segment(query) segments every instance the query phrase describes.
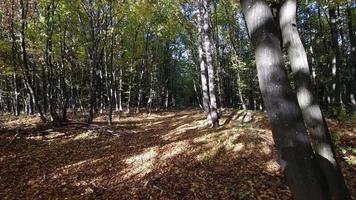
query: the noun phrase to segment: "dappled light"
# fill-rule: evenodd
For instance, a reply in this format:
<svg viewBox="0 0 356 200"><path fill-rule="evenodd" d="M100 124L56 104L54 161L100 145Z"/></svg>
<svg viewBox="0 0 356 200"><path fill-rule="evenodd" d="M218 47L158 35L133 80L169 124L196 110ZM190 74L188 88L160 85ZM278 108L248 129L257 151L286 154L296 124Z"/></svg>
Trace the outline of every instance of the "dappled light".
<svg viewBox="0 0 356 200"><path fill-rule="evenodd" d="M148 117L142 118L142 114L132 114L113 126L111 130L123 133L118 137L102 132L98 129L88 130L76 124L49 129L31 129L31 133L25 131L12 145L3 149L0 159L1 179L0 191L6 191L5 198L19 197L38 198L109 198L113 195L124 198L216 198L236 198L246 195L249 199L270 198L288 199L290 194L280 173L276 159L270 131L263 113L253 112L254 120L249 123L242 123L239 112L232 110L227 110L221 119L221 123L231 118L229 123L213 131L209 130L202 114L197 110L187 110L183 111L152 114ZM339 138L353 129L342 127ZM6 134L1 137L0 143L3 147L8 141ZM352 169L345 165L346 175ZM101 116L93 121L100 124ZM355 184L353 179L348 179L351 184ZM43 194L36 191L47 191ZM17 190L16 194L10 191Z"/></svg>
<svg viewBox="0 0 356 200"><path fill-rule="evenodd" d="M141 178L151 172L154 166L154 163L157 156L157 147L154 147L147 150L141 154L125 159L124 163L126 163L128 167L123 172L122 170L123 177L124 179L128 179L133 177L134 176L138 178Z"/></svg>
<svg viewBox="0 0 356 200"><path fill-rule="evenodd" d="M257 200L271 199L282 200L312 200L316 199L349 200L356 198L356 99L355 1L241 0L138 0L73 0L0 0L0 199L104 199L133 200L137 199L168 200L214 199Z"/></svg>
<svg viewBox="0 0 356 200"><path fill-rule="evenodd" d="M73 140L84 140L91 139L95 139L99 137L99 134L92 131L86 131L88 132L84 132L74 137Z"/></svg>

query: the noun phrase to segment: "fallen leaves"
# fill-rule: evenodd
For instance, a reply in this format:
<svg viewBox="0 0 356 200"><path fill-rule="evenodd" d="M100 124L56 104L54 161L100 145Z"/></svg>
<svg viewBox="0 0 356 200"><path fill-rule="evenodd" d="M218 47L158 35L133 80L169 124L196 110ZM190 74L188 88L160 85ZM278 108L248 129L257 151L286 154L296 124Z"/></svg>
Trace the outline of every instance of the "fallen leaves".
<svg viewBox="0 0 356 200"><path fill-rule="evenodd" d="M105 116L99 116L93 125L73 122L61 127L53 127L41 124L32 125L24 119L6 122L0 138L0 146L6 146L16 134L16 123L22 123L21 134L15 137L12 143L1 151L0 162L0 195L2 199L250 199L291 199L290 193L283 177L280 173L275 154L271 132L267 120L263 113L252 112L250 123L241 123L241 113L233 110L227 110L221 120L227 123L215 130L206 129L204 117L198 110L183 110L185 111L155 113L150 115L144 114L126 114L114 120L115 124L110 128L105 125ZM345 126L331 121L332 133L338 133L339 155L345 176L351 191L355 196L355 165L353 164L355 144L354 126L349 124ZM37 119L30 118L29 122L37 122Z"/></svg>

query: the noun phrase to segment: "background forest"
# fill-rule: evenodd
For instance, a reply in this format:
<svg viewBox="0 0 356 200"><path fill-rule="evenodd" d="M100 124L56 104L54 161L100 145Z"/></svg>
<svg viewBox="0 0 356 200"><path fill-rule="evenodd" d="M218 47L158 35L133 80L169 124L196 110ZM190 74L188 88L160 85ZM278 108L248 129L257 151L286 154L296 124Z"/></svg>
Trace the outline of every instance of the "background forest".
<svg viewBox="0 0 356 200"><path fill-rule="evenodd" d="M196 3L187 1L90 1L28 1L2 0L1 5L0 20L1 81L0 110L18 115L22 112L29 114L40 113L43 117L50 112L52 119L65 118L67 110L94 113L108 111L111 104L115 111L129 111L133 109L144 108L149 112L153 109L161 109L178 106L197 106L202 105L199 61L197 39L198 32L196 14ZM313 81L315 83L317 96L322 108L332 115L340 114L340 110L351 111L355 105L355 5L351 2L336 2L308 1L299 3L298 10L298 25L302 40L308 55ZM211 1L211 15L209 19L212 50L212 58L219 108L234 107L256 110L264 109L257 83L253 48L250 44L244 20L238 3L226 0Z"/></svg>
<svg viewBox="0 0 356 200"><path fill-rule="evenodd" d="M199 128L199 114L204 112L204 131L196 130L193 134L203 135L207 132L217 133L228 130L241 131L229 126L230 122L241 118L240 124L251 123L272 131L280 166L286 178L291 194L287 192L283 198L303 199L306 194L309 199L317 199L321 193L330 194L331 199L350 199L355 193L354 188L349 192L346 185L356 186L355 181L349 181L350 173L355 175L355 124L340 124L355 120L356 104L356 2L351 0L346 1L310 0L302 1L220 0L6 0L0 0L0 116L0 134L3 127L5 133L14 132L10 140L6 139L3 150L11 146L25 125L9 127L6 120L38 116L41 122L32 123L38 125L32 132L50 130L54 127L69 126L70 122L80 120L79 129L85 128L116 135L135 129L140 133L162 132L165 127L154 127L160 123L167 125L168 132L179 128L184 133L194 129L184 128L185 123ZM153 182L156 193L172 199L190 194L171 194L162 187ZM247 199L259 198L261 194L238 192L228 198ZM330 134L327 123L332 131L341 129L350 134L345 140ZM340 155L338 147L334 149L332 142L336 140L349 141ZM153 138L146 136L130 136L124 134L124 138L134 137L144 145ZM295 157L290 168L283 165L286 155ZM95 185L89 187L92 191L84 191L92 194L104 189ZM284 149L288 141L297 147L285 153ZM352 154L352 159L344 160L338 164L337 157L341 157ZM265 120L265 110L270 122L269 126L255 119ZM151 131L147 131L142 120L147 120ZM324 177L327 183L325 187L318 185ZM311 155L311 159L307 161L297 158ZM286 190L280 184L274 192ZM295 175L300 175L305 182L299 182ZM139 198L140 192L133 191L133 196ZM336 120L326 122L324 116ZM305 183L311 184L310 189L306 189ZM167 121L160 122L162 115ZM345 162L352 164L346 169ZM305 134L301 140L298 133ZM90 156L97 155L89 150ZM342 173L347 176L345 183ZM227 193L237 192L226 189ZM174 124L180 120L184 124ZM132 146L140 147L139 143ZM322 175L314 169L320 170Z"/></svg>

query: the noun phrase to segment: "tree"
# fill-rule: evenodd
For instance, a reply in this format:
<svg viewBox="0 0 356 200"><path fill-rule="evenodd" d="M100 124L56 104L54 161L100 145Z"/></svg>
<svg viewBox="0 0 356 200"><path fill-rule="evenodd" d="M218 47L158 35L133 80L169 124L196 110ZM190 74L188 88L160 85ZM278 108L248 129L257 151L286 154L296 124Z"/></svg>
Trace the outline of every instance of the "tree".
<svg viewBox="0 0 356 200"><path fill-rule="evenodd" d="M305 122L312 139L313 147L315 151L318 163L323 173L327 180L330 192L331 199L350 199L349 194L336 158L335 153L328 128L320 107L315 97L313 84L310 75L310 70L308 64L307 56L298 32L296 20L297 3L296 0L286 0L280 8L279 17L279 21L283 43L287 50L292 69L298 102Z"/></svg>
<svg viewBox="0 0 356 200"><path fill-rule="evenodd" d="M22 55L21 60L22 64L22 68L21 68L24 75L25 80L24 81L27 88L29 92L30 100L30 113L33 114L34 112L34 105L35 105L40 115L43 122L46 122L47 120L43 113L38 100L38 97L34 88L33 78L31 78L27 53L26 38L27 18L28 11L29 7L29 3L28 0L20 0L21 25L20 32L21 49Z"/></svg>
<svg viewBox="0 0 356 200"><path fill-rule="evenodd" d="M260 88L271 126L274 139L278 153L278 161L287 179L292 194L295 199L327 199L328 189L324 181L324 177L320 172L303 120L302 114L295 95L292 90L286 72L283 68L284 64L280 42L278 28L274 20L271 10L263 0L240 0L251 40L255 47L256 62Z"/></svg>
<svg viewBox="0 0 356 200"><path fill-rule="evenodd" d="M199 56L200 60L202 85L203 99L203 106L209 123L214 127L219 126L219 122L217 108L217 100L216 96L214 66L213 68L212 55L210 33L209 17L210 3L206 0L200 0L198 6L198 25L199 33L198 38L199 36L198 42Z"/></svg>
<svg viewBox="0 0 356 200"><path fill-rule="evenodd" d="M351 104L352 107L356 106L356 77L356 71L355 67L350 67L353 66L351 65L356 63L356 45L355 34L353 26L353 21L351 9L352 3L349 3L347 6L347 18L348 22L347 23L348 27L348 31L350 44L351 54L350 52L351 57L349 61L348 67L349 67L350 78L348 82L348 88L349 92L348 92Z"/></svg>

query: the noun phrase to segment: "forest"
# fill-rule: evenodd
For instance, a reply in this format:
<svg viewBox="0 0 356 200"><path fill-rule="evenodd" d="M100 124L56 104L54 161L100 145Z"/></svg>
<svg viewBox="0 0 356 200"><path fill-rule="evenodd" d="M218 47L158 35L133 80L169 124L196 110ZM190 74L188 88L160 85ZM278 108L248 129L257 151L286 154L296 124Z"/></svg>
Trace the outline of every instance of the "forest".
<svg viewBox="0 0 356 200"><path fill-rule="evenodd" d="M116 0L0 0L0 199L252 199L341 200L356 199L356 1L349 0Z"/></svg>

